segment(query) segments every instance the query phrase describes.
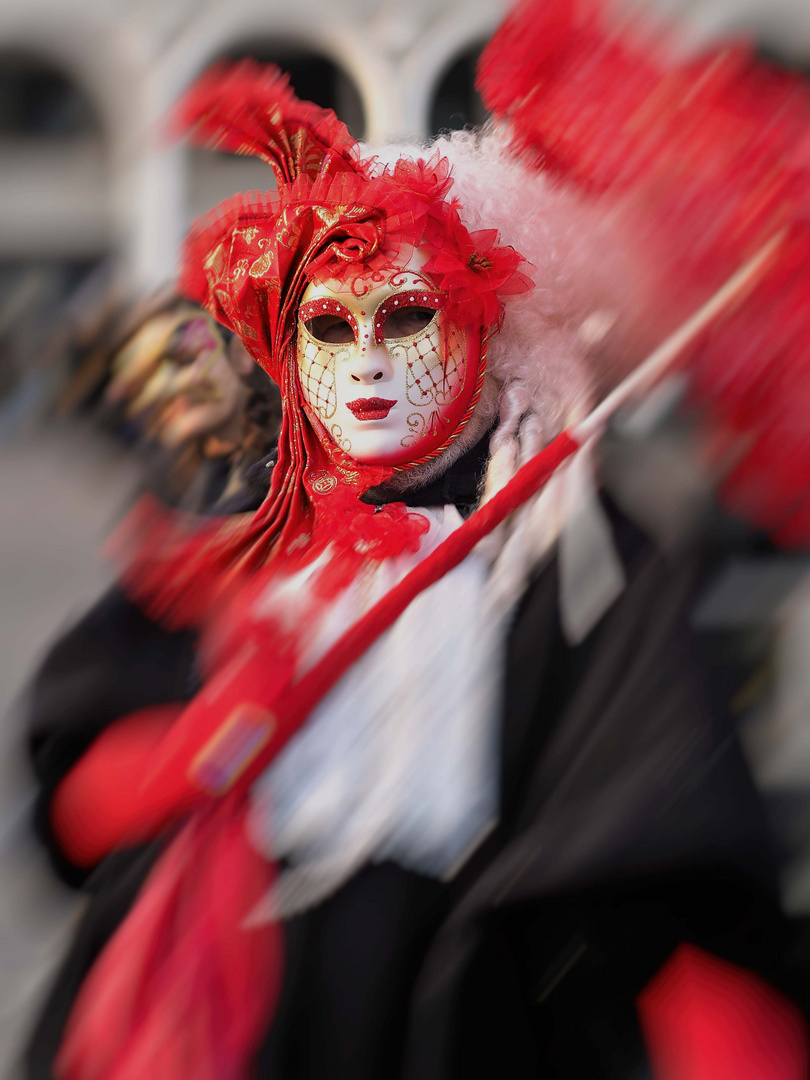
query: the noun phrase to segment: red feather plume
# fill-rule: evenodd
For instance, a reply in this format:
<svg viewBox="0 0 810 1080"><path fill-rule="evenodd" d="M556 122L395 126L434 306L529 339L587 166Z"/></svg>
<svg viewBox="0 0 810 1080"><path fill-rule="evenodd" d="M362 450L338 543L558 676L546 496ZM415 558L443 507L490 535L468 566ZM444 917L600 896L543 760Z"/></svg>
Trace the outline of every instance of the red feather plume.
<svg viewBox="0 0 810 1080"><path fill-rule="evenodd" d="M805 418L810 408L810 89L807 80L760 62L746 44L738 42L685 59L684 45L675 29L619 18L609 4L593 0L526 0L507 19L482 54L478 84L486 105L510 127L516 149L542 167L571 182L626 222L625 238L656 282L655 315L664 333L707 298L741 265L777 235L784 238L754 290L717 319L688 356L695 400L723 434L737 464L725 487L734 507L787 544L810 542L810 435Z"/></svg>
<svg viewBox="0 0 810 1080"><path fill-rule="evenodd" d="M313 179L320 175L356 171L359 154L357 143L333 111L299 100L290 88L288 76L274 65L261 65L250 59L233 64L224 62L212 66L185 95L170 118L167 135L172 139L187 133L194 143L212 149L258 157L273 167L278 186L291 183L302 174Z"/></svg>

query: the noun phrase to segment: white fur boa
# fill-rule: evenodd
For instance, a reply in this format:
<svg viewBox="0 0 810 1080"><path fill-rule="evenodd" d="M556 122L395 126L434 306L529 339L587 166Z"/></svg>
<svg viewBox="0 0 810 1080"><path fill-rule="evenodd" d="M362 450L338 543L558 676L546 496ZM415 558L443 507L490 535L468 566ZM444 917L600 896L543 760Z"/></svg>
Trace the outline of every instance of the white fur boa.
<svg viewBox="0 0 810 1080"><path fill-rule="evenodd" d="M260 851L288 862L273 900L274 911L286 917L327 897L364 864L385 858L434 877L450 876L495 822L498 805L498 742L503 640L502 619L494 617L487 600L488 572L484 559L474 554L419 596L316 707L306 724L253 788L250 827L253 841ZM361 591L349 590L337 600L328 620L333 632L319 635L319 654L375 600L462 522L454 507L418 509L432 525L417 556L376 567L376 581L365 580Z"/></svg>

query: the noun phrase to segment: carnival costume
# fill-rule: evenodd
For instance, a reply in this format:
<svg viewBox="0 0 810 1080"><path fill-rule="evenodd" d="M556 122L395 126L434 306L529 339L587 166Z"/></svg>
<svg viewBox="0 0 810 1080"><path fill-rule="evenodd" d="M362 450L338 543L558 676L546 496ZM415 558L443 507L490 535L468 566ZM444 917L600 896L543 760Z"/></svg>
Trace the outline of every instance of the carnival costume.
<svg viewBox="0 0 810 1080"><path fill-rule="evenodd" d="M128 599L186 649L192 629L200 687L187 703L152 700L117 723L99 722L48 793L47 818L70 862L89 867L113 850L162 838L164 845L128 915L83 978L55 1064L63 1080L247 1077L278 1001L277 1021L256 1066L261 1076L451 1076L485 1060L511 1075L534 1075L548 1030L526 1010L529 997L545 1003L583 952L576 940L593 892L633 911L619 884L638 881L655 850L654 908L671 903L684 865L683 905L711 878L718 911L738 892L766 903L770 886L766 837L734 739L715 725L683 632L684 583L657 564L644 539L594 492L589 461L595 429L584 421L599 383L586 372L595 346L633 366L646 343L645 275L602 217L518 156L503 132L442 139L431 153L362 150L332 114L297 101L277 70L244 64L211 72L190 91L174 122L207 146L262 157L275 171L277 191L231 198L194 228L185 251L180 287L237 335L281 388L284 418L267 494L256 511L221 521L185 523L145 503L120 537ZM334 985L343 932L360 943L356 995ZM677 917L651 951L660 962L682 933ZM685 785L703 767L721 806ZM507 1059L499 1058L497 1024L509 1028ZM60 742L39 719L40 748ZM560 1075L575 1075L567 1051L559 1050ZM550 942L537 937L544 920L557 926ZM620 1038L596 1058L612 1055L622 1065ZM291 927L283 963L279 919ZM656 970L648 956L630 982ZM355 925L366 910L370 940Z"/></svg>

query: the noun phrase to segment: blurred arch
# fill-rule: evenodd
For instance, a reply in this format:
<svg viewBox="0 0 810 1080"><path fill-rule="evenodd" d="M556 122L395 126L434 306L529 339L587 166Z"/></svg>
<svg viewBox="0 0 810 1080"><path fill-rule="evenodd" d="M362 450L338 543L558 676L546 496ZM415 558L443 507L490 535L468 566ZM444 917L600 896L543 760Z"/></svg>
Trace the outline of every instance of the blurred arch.
<svg viewBox="0 0 810 1080"><path fill-rule="evenodd" d="M430 108L429 133L432 137L444 131L482 125L487 117L487 112L475 87L477 64L486 41L482 39L455 56L446 66L435 88Z"/></svg>
<svg viewBox="0 0 810 1080"><path fill-rule="evenodd" d="M127 118L140 91L146 71L146 61L133 34L111 34L108 20L93 14L92 8L78 9L75 5L51 6L46 19L35 3L23 5L0 5L0 40L3 57L16 54L33 58L40 64L58 72L79 90L100 122L105 137L114 141L119 131L127 125Z"/></svg>
<svg viewBox="0 0 810 1080"><path fill-rule="evenodd" d="M54 59L45 49L4 42L0 48L0 246L0 257L15 260L83 260L106 256L111 246L112 228L109 201L109 150L104 119L83 82L74 78L69 66Z"/></svg>
<svg viewBox="0 0 810 1080"><path fill-rule="evenodd" d="M55 245L84 258L104 253L114 255L110 270L118 285L131 278L139 226L136 209L144 125L144 102L150 62L145 43L136 32L119 33L100 8L53 5L46 8L37 0L21 5L0 5L0 38L3 54L33 57L41 66L52 68L69 81L94 118L90 131L81 124L69 137L75 144L66 148L80 174L82 155L96 160L90 171L96 179L74 180L71 186L81 194L86 208L95 203L97 226L85 228L83 213L74 214L63 206L57 184L62 166L54 167L44 159L35 163L35 140L26 135L27 148L11 135L16 145L2 155L0 182L13 185L36 201L37 227L31 230L31 249L38 247L45 251L49 237L53 240L70 225L73 235L69 242ZM53 177L54 195L42 192L47 177ZM35 183L29 184L24 175L30 166ZM0 235L16 243L4 227ZM57 230L51 229L51 217L56 221Z"/></svg>
<svg viewBox="0 0 810 1080"><path fill-rule="evenodd" d="M322 107L333 109L355 138L361 141L365 136L366 121L364 105L358 88L351 74L331 56L313 48L301 39L276 37L232 42L210 61L222 59L237 60L248 57L262 63L274 63L289 75L292 88L301 99L311 101Z"/></svg>
<svg viewBox="0 0 810 1080"><path fill-rule="evenodd" d="M149 109L152 127L156 127L193 79L215 59L245 42L273 42L293 44L297 49L322 56L340 68L356 87L365 120L365 138L378 142L394 131L402 130L399 88L392 64L381 51L364 48L364 26L356 24L345 10L315 17L302 4L278 7L247 0L213 6L196 17L157 60L149 77ZM154 287L172 273L189 216L200 207L191 205L190 167L191 157L181 146L152 147L144 163L145 181L136 259L136 274L141 287ZM249 186L272 187L272 183L262 180Z"/></svg>
<svg viewBox="0 0 810 1080"><path fill-rule="evenodd" d="M501 21L502 15L490 2L470 0L468 5L455 7L433 25L429 36L409 51L402 64L402 91L407 109L407 131L424 138L432 133L434 103L443 80L462 58L479 53Z"/></svg>
<svg viewBox="0 0 810 1080"><path fill-rule="evenodd" d="M164 75L163 88L167 106L180 95L186 86L217 57L234 54L237 49L250 52L254 43L261 43L262 50L269 56L268 48L320 57L334 65L356 89L364 122L364 137L370 141L380 141L401 130L398 85L394 68L382 51L368 48L368 27L355 21L350 11L319 12L317 18L303 6L289 5L271 10L265 5L257 6L246 0L242 3L213 8L200 17L161 59L161 69Z"/></svg>
<svg viewBox="0 0 810 1080"><path fill-rule="evenodd" d="M290 39L258 40L254 39L244 42L237 41L223 49L213 60L239 60L248 57L262 63L275 63L289 75L291 86L298 96L334 111L356 138L363 138L365 122L362 100L355 84L345 71L330 58L309 49ZM188 172L186 219L189 224L194 218L236 191L272 189L275 185L273 173L266 164L256 159L192 147L188 151Z"/></svg>
<svg viewBox="0 0 810 1080"><path fill-rule="evenodd" d="M4 42L0 47L0 137L77 137L102 134L103 128L102 120L85 88L67 71L50 57L31 48L7 47Z"/></svg>

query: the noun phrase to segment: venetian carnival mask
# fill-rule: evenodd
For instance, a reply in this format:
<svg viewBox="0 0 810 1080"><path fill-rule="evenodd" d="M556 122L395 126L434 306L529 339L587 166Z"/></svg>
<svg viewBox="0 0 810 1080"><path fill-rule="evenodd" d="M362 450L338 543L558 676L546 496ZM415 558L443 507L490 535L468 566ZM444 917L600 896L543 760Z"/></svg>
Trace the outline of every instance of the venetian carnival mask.
<svg viewBox="0 0 810 1080"><path fill-rule="evenodd" d="M236 370L216 325L206 313L190 309L160 315L149 321L115 361L113 378L107 393L109 401L127 401L127 415L139 423L148 437L170 448L178 448L193 440L226 433L237 424L245 393L241 373Z"/></svg>
<svg viewBox="0 0 810 1080"><path fill-rule="evenodd" d="M479 357L468 358L465 337L446 315L444 296L420 270L425 258L417 251L408 264L379 284L371 283L367 291L331 280L310 284L304 293L298 320L297 364L304 399L330 439L353 459L367 464L397 466L421 459L447 442L471 402Z"/></svg>
<svg viewBox="0 0 810 1080"><path fill-rule="evenodd" d="M362 157L359 147L333 114L297 100L278 70L246 63L202 78L179 112L181 126L191 126L203 144L260 157L274 168L277 191L233 196L200 220L187 240L180 290L240 337L249 353L280 386L284 415L271 505L288 507L287 496L300 481L307 498L319 489L311 477L331 469L330 481L361 487L382 482L386 471L409 468L443 452L466 426L483 384L487 338L500 326L504 297L527 291L533 284L519 269L523 258L511 247L500 245L496 229L469 231L453 198L449 161L437 154L428 160L402 158L387 166ZM361 470L338 460L346 454Z"/></svg>

